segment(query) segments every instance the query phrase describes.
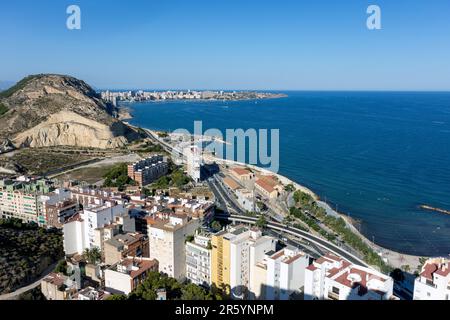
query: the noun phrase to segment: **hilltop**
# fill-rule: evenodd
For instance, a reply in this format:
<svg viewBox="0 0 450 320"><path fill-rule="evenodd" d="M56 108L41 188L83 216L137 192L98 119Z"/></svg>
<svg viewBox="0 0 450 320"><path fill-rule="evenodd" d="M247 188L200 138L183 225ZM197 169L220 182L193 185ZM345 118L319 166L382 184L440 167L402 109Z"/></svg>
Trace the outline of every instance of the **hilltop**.
<svg viewBox="0 0 450 320"><path fill-rule="evenodd" d="M33 147L69 146L105 149L123 147L129 142L138 139L140 135L136 131L117 119L117 111L111 104L104 102L90 86L83 81L69 76L48 74L41 74L26 77L10 88L0 93L0 153L17 148Z"/></svg>

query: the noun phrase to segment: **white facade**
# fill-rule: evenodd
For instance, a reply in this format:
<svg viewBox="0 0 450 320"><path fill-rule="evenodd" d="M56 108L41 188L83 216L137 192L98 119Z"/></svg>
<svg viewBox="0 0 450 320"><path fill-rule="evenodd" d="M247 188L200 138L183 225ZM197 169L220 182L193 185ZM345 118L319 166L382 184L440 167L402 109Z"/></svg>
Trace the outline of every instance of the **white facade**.
<svg viewBox="0 0 450 320"><path fill-rule="evenodd" d="M392 278L372 269L356 265L353 265L341 258L330 254L328 254L314 262L305 269L305 275L304 300L386 300L397 299L393 294L393 280Z"/></svg>
<svg viewBox="0 0 450 320"><path fill-rule="evenodd" d="M64 249L66 255L82 254L85 249L91 249L94 247L101 248L98 242L98 236L96 236L96 229L101 228L114 222L115 218L123 215L127 212L123 204L116 204L112 202L106 202L102 205L88 208L65 223L63 227L64 239Z"/></svg>
<svg viewBox="0 0 450 320"><path fill-rule="evenodd" d="M201 180L202 155L199 147L194 145L195 146L190 146L186 148L183 151L184 156L185 154L187 165L187 172L190 177L196 182L200 182Z"/></svg>
<svg viewBox="0 0 450 320"><path fill-rule="evenodd" d="M211 285L211 255L212 249L210 246L210 240L211 240L209 236L200 235L196 234L193 242L186 242L186 277L193 283L198 285L209 286Z"/></svg>
<svg viewBox="0 0 450 320"><path fill-rule="evenodd" d="M158 220L157 223L148 227L148 232L150 247L150 258L159 260L159 270L169 276L180 280L186 278L186 252L185 241L187 236L195 234L195 230L200 227L200 221L197 219L188 220L187 217L183 218L172 216L166 220Z"/></svg>
<svg viewBox="0 0 450 320"><path fill-rule="evenodd" d="M305 269L309 266L309 257L298 249L293 247L288 247L272 255L267 258L267 274L265 298L268 300L288 300L293 292L300 292L304 284Z"/></svg>
<svg viewBox="0 0 450 320"><path fill-rule="evenodd" d="M247 211L252 212L256 211L256 209L254 203L254 193L245 189L237 189L235 193L239 204L243 209Z"/></svg>
<svg viewBox="0 0 450 320"><path fill-rule="evenodd" d="M105 286L107 291L116 294L123 294L127 295L137 288L146 278L150 271L158 272L158 261L147 258L142 258L128 257L123 259L118 263L105 270Z"/></svg>
<svg viewBox="0 0 450 320"><path fill-rule="evenodd" d="M450 277L449 260L444 258L435 258L427 260L427 261L422 268L421 273L416 279L414 286L414 300L450 300Z"/></svg>
<svg viewBox="0 0 450 320"><path fill-rule="evenodd" d="M105 285L107 289L113 293L118 294L124 294L128 295L132 290L132 282L130 277L128 273L120 272L111 269L107 269L105 272Z"/></svg>
<svg viewBox="0 0 450 320"><path fill-rule="evenodd" d="M63 241L64 251L67 256L75 254L82 254L86 246L84 240L83 234L84 226L84 222L81 218L79 213L74 218L69 220L68 222L63 225Z"/></svg>
<svg viewBox="0 0 450 320"><path fill-rule="evenodd" d="M264 257L265 253L275 250L276 242L274 238L266 236L262 236L262 232L257 229L252 229L236 235L233 239L230 240L230 283L232 298L235 299L243 299L248 297L251 285L251 273L255 264Z"/></svg>

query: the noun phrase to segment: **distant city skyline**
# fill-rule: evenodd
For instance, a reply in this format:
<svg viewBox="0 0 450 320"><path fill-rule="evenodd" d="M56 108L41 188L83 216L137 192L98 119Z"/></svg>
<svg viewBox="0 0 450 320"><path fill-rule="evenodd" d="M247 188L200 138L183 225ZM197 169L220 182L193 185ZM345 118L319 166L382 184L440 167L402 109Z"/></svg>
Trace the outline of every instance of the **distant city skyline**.
<svg viewBox="0 0 450 320"><path fill-rule="evenodd" d="M67 74L83 80L98 89L155 89L253 90L388 91L450 91L450 18L450 3L445 0L437 0L432 3L416 0L405 2L383 0L369 1L351 0L339 3L330 0L312 1L240 1L236 0L211 2L202 0L189 2L181 1L133 1L126 4L103 1L63 1L49 0L38 3L30 0L20 0L1 4L0 27L3 32L0 56L1 81L17 81L30 74L45 73ZM374 4L381 8L382 30L370 30L366 27L367 7ZM66 8L74 3L81 8L81 30L68 30Z"/></svg>

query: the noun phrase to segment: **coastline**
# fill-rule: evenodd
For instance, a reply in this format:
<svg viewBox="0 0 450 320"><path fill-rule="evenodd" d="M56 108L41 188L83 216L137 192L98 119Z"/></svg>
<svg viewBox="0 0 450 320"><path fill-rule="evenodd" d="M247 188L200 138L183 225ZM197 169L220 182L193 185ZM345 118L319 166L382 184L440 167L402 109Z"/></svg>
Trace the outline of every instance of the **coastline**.
<svg viewBox="0 0 450 320"><path fill-rule="evenodd" d="M410 255L379 246L371 241L363 234L358 230L357 225L362 221L356 221L348 216L333 209L329 204L322 200L320 198L314 191L289 178L282 175L257 166L214 157L214 160L218 162L224 162L232 165L248 167L254 170L262 173L275 175L282 183L286 185L291 184L297 189L312 196L317 201L318 205L324 208L328 212L326 213L337 217L341 217L346 222L347 226L367 244L379 254L383 258L387 259L388 264L395 268L400 268L407 265L411 268L411 272L416 270L420 264L419 259L423 256ZM144 128L150 131L154 134L158 131L150 128ZM129 113L130 117L126 120L130 120L134 117Z"/></svg>
<svg viewBox="0 0 450 320"><path fill-rule="evenodd" d="M121 100L117 105L120 114L120 109L130 109L125 105L129 104L140 103L157 103L180 102L227 102L250 101L256 101L273 100L285 98L290 97L284 93L260 93L265 96L255 97L253 96L249 97L245 96L239 97L215 98L177 98L155 99L133 100Z"/></svg>
<svg viewBox="0 0 450 320"><path fill-rule="evenodd" d="M417 256L406 254L388 249L380 246L371 241L358 230L357 225L359 222L335 210L327 203L321 200L319 196L310 189L280 174L272 172L263 168L257 166L224 159L214 158L216 161L238 166L243 166L262 173L274 175L285 185L292 184L297 189L312 196L317 202L321 206L325 208L328 214L343 218L349 228L363 240L367 244L380 254L382 258L386 258L388 264L395 268L400 268L403 266L407 265L411 268L411 272L416 270L420 264L419 260L422 256Z"/></svg>

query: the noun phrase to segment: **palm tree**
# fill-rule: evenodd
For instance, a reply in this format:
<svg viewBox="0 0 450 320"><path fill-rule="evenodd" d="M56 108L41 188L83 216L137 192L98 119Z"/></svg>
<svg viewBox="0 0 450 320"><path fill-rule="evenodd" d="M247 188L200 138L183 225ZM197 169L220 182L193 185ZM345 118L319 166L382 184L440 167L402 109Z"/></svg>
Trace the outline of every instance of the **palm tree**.
<svg viewBox="0 0 450 320"><path fill-rule="evenodd" d="M94 247L91 249L86 248L83 254L84 258L90 263L95 265L96 264L101 261L101 251L96 247Z"/></svg>

